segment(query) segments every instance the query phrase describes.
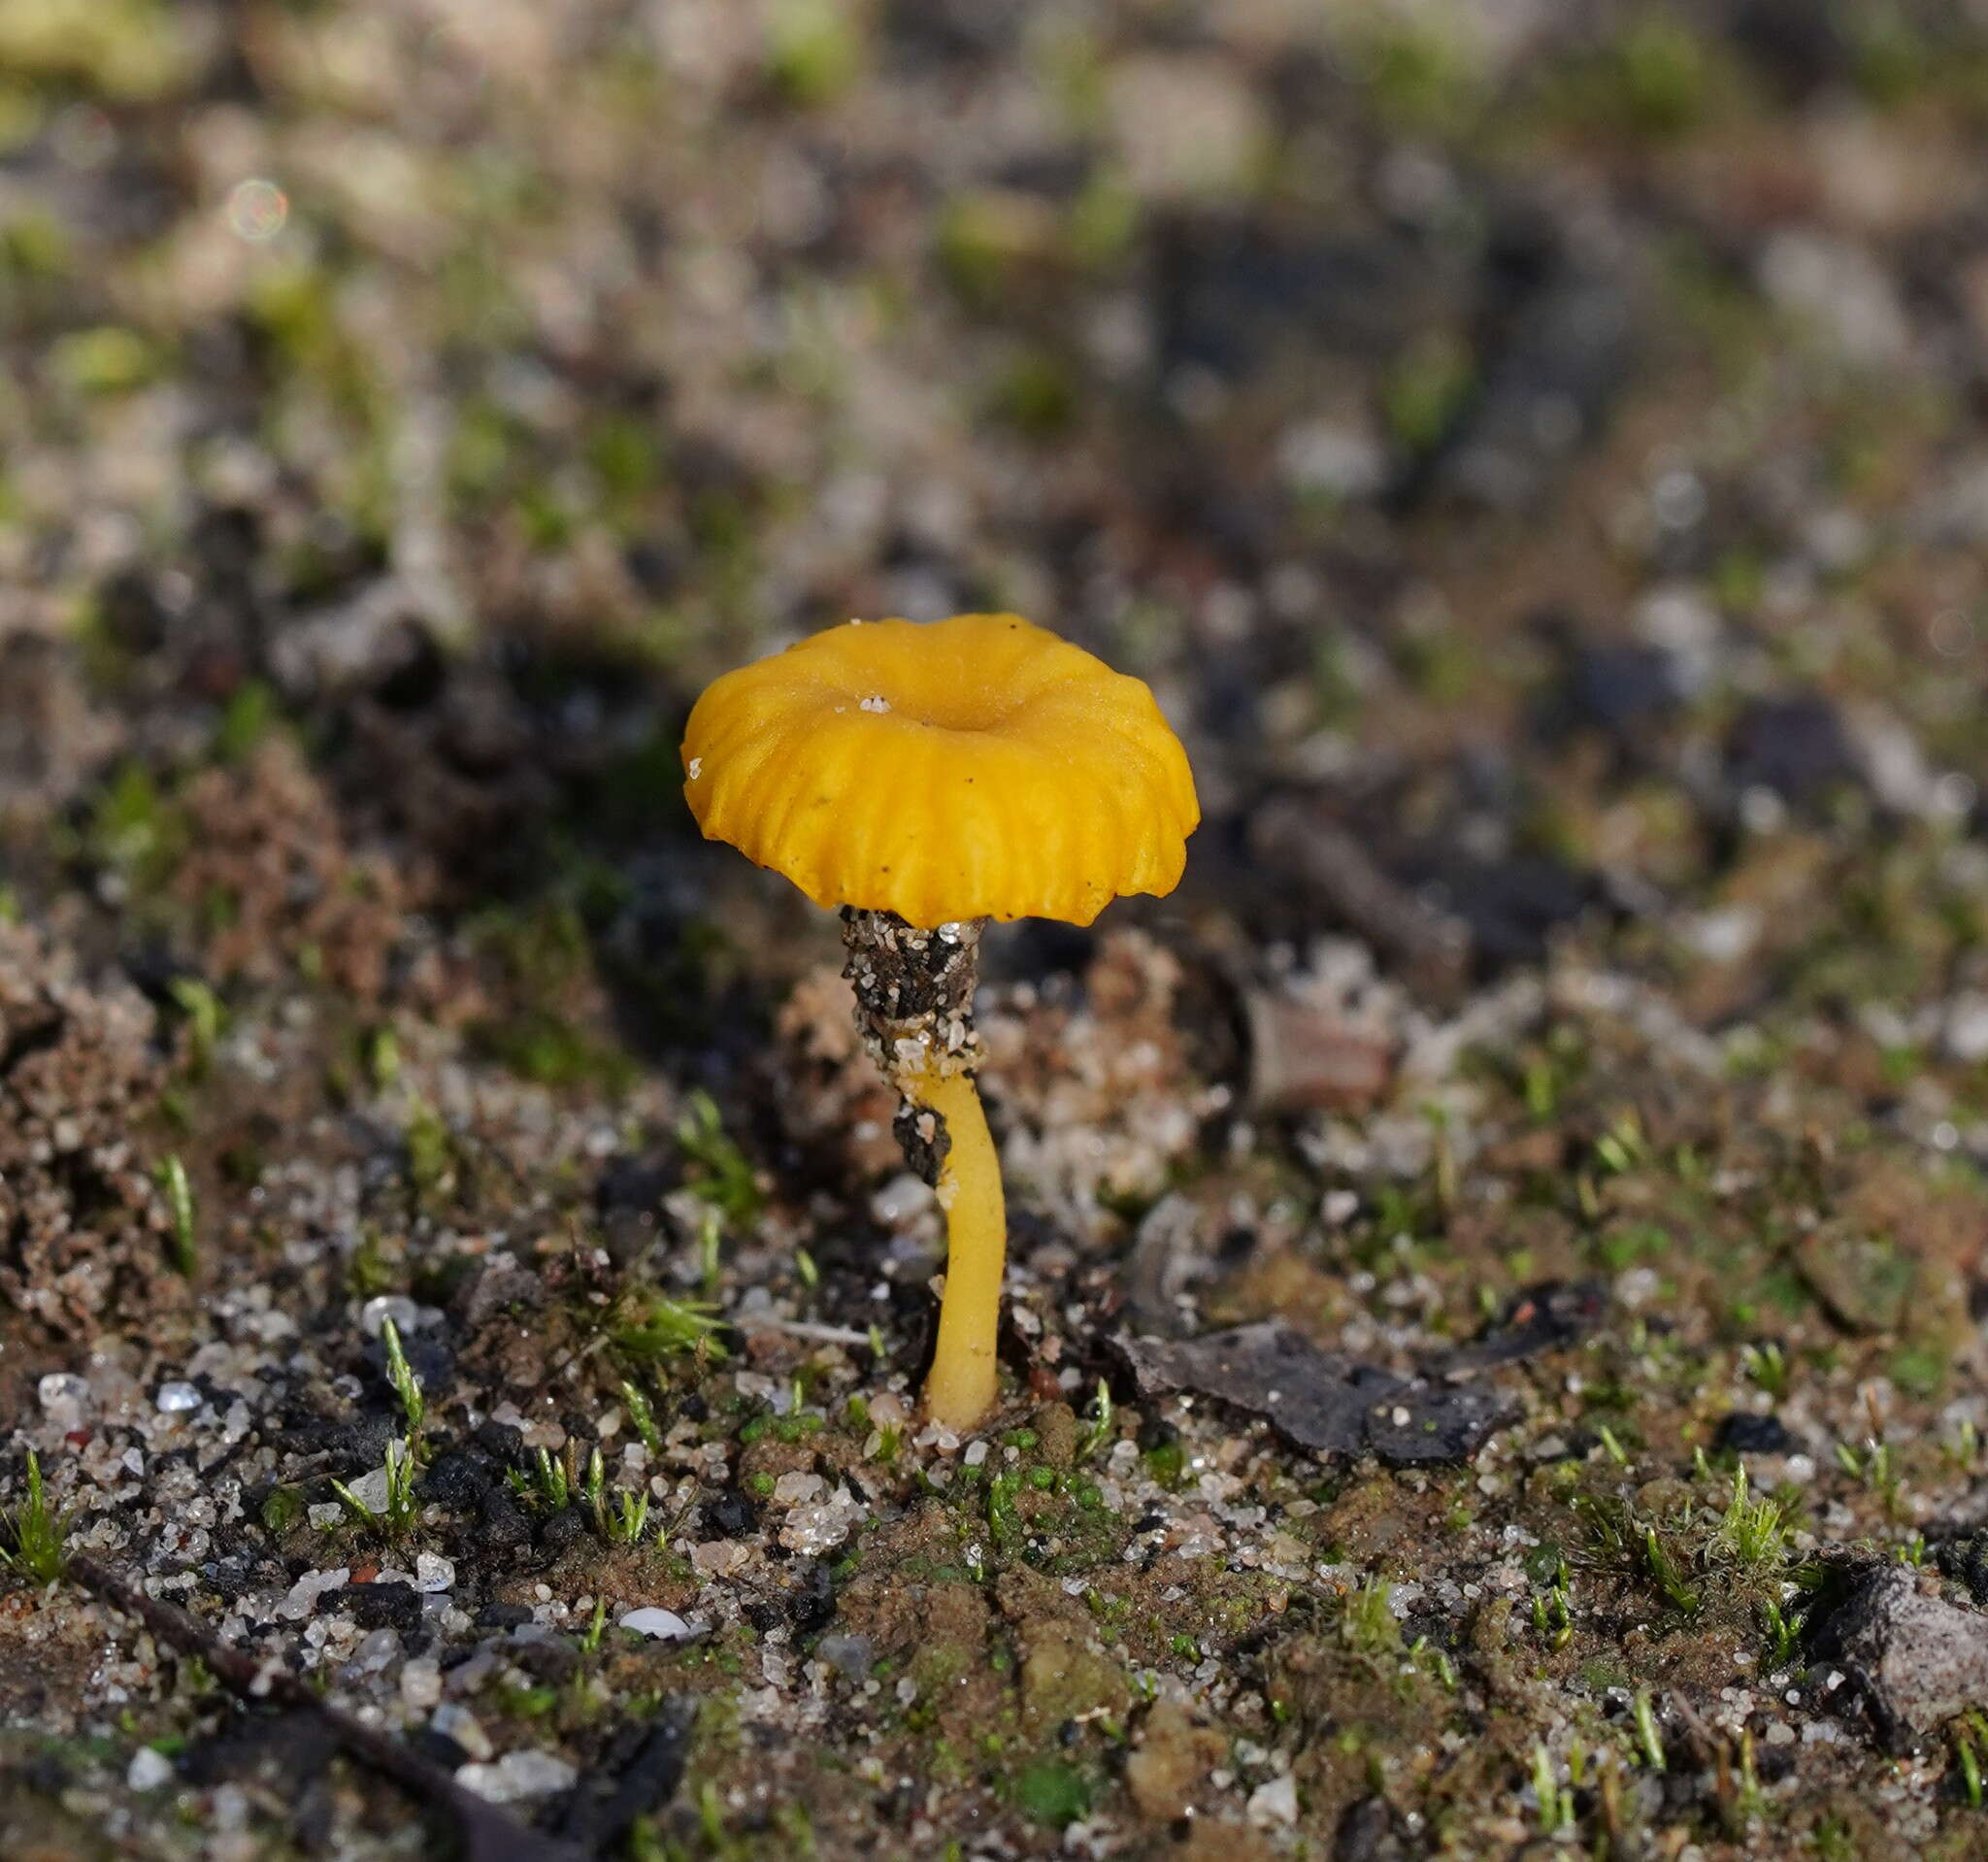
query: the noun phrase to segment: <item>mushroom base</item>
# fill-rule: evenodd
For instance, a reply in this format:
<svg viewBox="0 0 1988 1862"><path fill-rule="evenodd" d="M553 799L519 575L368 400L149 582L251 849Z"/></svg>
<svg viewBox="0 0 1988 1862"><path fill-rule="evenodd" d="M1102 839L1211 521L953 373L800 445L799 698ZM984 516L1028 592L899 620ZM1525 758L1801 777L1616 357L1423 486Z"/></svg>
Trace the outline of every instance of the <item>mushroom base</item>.
<svg viewBox="0 0 1988 1862"><path fill-rule="evenodd" d="M972 1076L983 1053L972 1017L982 919L919 929L891 914L845 908L843 914L847 974L857 994L857 1024L871 1052L905 1101L895 1127L911 1166L936 1187L947 1220L947 1265L936 1353L926 1388L927 1411L945 1427L971 1429L992 1406L998 1392L996 1352L1006 1239L1005 1204L997 1157Z"/></svg>

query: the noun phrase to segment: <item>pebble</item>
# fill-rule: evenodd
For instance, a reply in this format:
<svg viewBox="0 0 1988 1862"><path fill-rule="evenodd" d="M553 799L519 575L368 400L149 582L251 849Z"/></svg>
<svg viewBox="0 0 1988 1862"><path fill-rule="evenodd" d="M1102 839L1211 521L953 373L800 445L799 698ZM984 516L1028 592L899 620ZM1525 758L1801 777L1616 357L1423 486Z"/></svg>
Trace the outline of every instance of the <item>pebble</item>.
<svg viewBox="0 0 1988 1862"><path fill-rule="evenodd" d="M442 1555L424 1551L418 1554L415 1563L415 1582L418 1589L426 1593L443 1593L454 1588L455 1571L452 1561Z"/></svg>
<svg viewBox="0 0 1988 1862"><path fill-rule="evenodd" d="M480 1724L469 1710L455 1703L447 1703L437 1707L429 1722L434 1731L450 1739L466 1752L472 1760L488 1760L493 1754L494 1748Z"/></svg>
<svg viewBox="0 0 1988 1862"><path fill-rule="evenodd" d="M859 1680L868 1677L876 1659L872 1641L865 1635L837 1633L823 1636L815 1647L817 1655L848 1679Z"/></svg>
<svg viewBox="0 0 1988 1862"><path fill-rule="evenodd" d="M150 1791L166 1784L175 1777L173 1764L164 1754L149 1746L141 1746L131 1759L126 1776L127 1786L136 1791Z"/></svg>
<svg viewBox="0 0 1988 1862"><path fill-rule="evenodd" d="M405 1335L414 1330L419 1322L420 1313L415 1303L405 1295L388 1294L378 1296L366 1302L360 1313L361 1330L369 1337L381 1337L384 1320L390 1316L398 1332Z"/></svg>
<svg viewBox="0 0 1988 1862"><path fill-rule="evenodd" d="M67 1373L52 1373L42 1377L37 1386L38 1398L43 1408L58 1420L73 1421L79 1418L82 1407L90 1400L91 1393L89 1383L78 1375Z"/></svg>
<svg viewBox="0 0 1988 1862"><path fill-rule="evenodd" d="M169 1381L160 1386L155 1397L155 1406L160 1413L170 1414L190 1413L199 1409L203 1399L197 1387L186 1381Z"/></svg>
<svg viewBox="0 0 1988 1862"><path fill-rule="evenodd" d="M1247 1800L1246 1812L1252 1822L1260 1826L1278 1824L1290 1825L1296 1822L1299 1809L1295 1781L1289 1774L1283 1774L1257 1787Z"/></svg>
<svg viewBox="0 0 1988 1862"><path fill-rule="evenodd" d="M389 1480L387 1470L383 1466L371 1471L349 1483L349 1493L362 1505L377 1514L384 1514L389 1505Z"/></svg>
<svg viewBox="0 0 1988 1862"><path fill-rule="evenodd" d="M578 1775L575 1767L549 1753L528 1750L509 1753L494 1763L471 1762L455 1772L456 1781L488 1801L502 1804L570 1789Z"/></svg>
<svg viewBox="0 0 1988 1862"><path fill-rule="evenodd" d="M438 1707L442 1696L442 1679L439 1664L430 1658L416 1658L406 1662L399 1679L400 1699L411 1709L422 1711Z"/></svg>
<svg viewBox="0 0 1988 1862"><path fill-rule="evenodd" d="M340 1568L335 1570L308 1572L298 1579L278 1609L278 1616L290 1620L300 1620L312 1614L320 1596L325 1592L344 1587L349 1579L349 1569Z"/></svg>
<svg viewBox="0 0 1988 1862"><path fill-rule="evenodd" d="M683 1640L694 1634L690 1625L674 1612L657 1607L645 1607L624 1613L619 1619L619 1626L648 1637L667 1640Z"/></svg>

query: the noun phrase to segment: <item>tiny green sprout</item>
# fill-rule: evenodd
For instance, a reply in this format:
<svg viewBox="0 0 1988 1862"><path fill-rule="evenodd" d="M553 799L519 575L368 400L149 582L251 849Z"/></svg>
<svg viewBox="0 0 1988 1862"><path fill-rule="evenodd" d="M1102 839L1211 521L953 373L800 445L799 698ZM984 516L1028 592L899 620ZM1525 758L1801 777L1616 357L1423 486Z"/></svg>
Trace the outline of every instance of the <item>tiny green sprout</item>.
<svg viewBox="0 0 1988 1862"><path fill-rule="evenodd" d="M720 1286L722 1278L721 1249L722 1223L716 1210L706 1208L700 1214L698 1245L700 1282L705 1299L714 1299Z"/></svg>
<svg viewBox="0 0 1988 1862"><path fill-rule="evenodd" d="M1659 1536L1654 1526L1644 1525L1642 1543L1646 1566L1650 1576L1670 1604L1682 1614L1691 1615L1697 1613L1701 1600L1700 1593L1687 1582L1682 1570L1674 1556Z"/></svg>
<svg viewBox="0 0 1988 1862"><path fill-rule="evenodd" d="M1789 1531L1780 1504L1772 1499L1750 1500L1747 1475L1742 1467L1736 1470L1732 1496L1718 1532L1719 1542L1743 1565L1762 1565L1780 1560Z"/></svg>
<svg viewBox="0 0 1988 1862"><path fill-rule="evenodd" d="M639 1363L660 1363L680 1355L693 1354L706 1359L722 1359L727 1353L716 1336L723 1323L714 1307L701 1300L676 1300L652 1290L630 1297L621 1314L609 1325L609 1339L623 1355Z"/></svg>
<svg viewBox="0 0 1988 1862"><path fill-rule="evenodd" d="M1752 1381L1777 1403L1785 1398L1791 1385L1791 1367L1784 1348L1778 1342L1770 1340L1756 1346L1750 1344L1741 1348L1740 1367Z"/></svg>
<svg viewBox="0 0 1988 1862"><path fill-rule="evenodd" d="M886 1347L884 1338L880 1326L874 1322L868 1327L868 1347L875 1362L880 1362L885 1355Z"/></svg>
<svg viewBox="0 0 1988 1862"><path fill-rule="evenodd" d="M1594 1144L1595 1153L1608 1175L1624 1175L1645 1159L1647 1148L1638 1114L1632 1110L1623 1114Z"/></svg>
<svg viewBox="0 0 1988 1862"><path fill-rule="evenodd" d="M408 1437L411 1448L419 1436L425 1416L425 1402L421 1385L406 1358L398 1329L391 1316L382 1316L381 1331L387 1361L388 1380L401 1404L408 1430Z"/></svg>
<svg viewBox="0 0 1988 1862"><path fill-rule="evenodd" d="M592 1654L598 1650L605 1631L607 1616L607 1607L605 1598L597 1598L589 1622L580 1640L580 1649L584 1654Z"/></svg>
<svg viewBox="0 0 1988 1862"><path fill-rule="evenodd" d="M757 1211L761 1194L750 1163L735 1141L724 1131L717 1104L707 1091L696 1089L688 1095L685 1111L675 1128L678 1145L696 1171L689 1188L720 1214L736 1222L747 1219Z"/></svg>
<svg viewBox="0 0 1988 1862"><path fill-rule="evenodd" d="M384 1091L396 1081L401 1073L401 1059L396 1033L390 1025L382 1024L370 1031L365 1040L364 1056L366 1070L376 1091Z"/></svg>
<svg viewBox="0 0 1988 1862"><path fill-rule="evenodd" d="M1548 1593L1535 1593L1532 1605L1532 1616L1536 1630L1550 1648L1556 1651L1566 1646L1573 1635L1569 1595L1563 1583L1556 1583Z"/></svg>
<svg viewBox="0 0 1988 1862"><path fill-rule="evenodd" d="M624 1406L631 1423L644 1445L651 1454L659 1453L663 1444L650 1402L642 1390L630 1380L623 1379L619 1386Z"/></svg>
<svg viewBox="0 0 1988 1862"><path fill-rule="evenodd" d="M818 1289L820 1282L820 1271L811 1252L806 1247L796 1247L794 1256L797 1272L805 1287L812 1292Z"/></svg>
<svg viewBox="0 0 1988 1862"><path fill-rule="evenodd" d="M186 1019L189 1038L188 1067L193 1080L203 1079L208 1072L224 1023L224 1012L217 996L204 981L190 976L175 977L167 985L169 995Z"/></svg>
<svg viewBox="0 0 1988 1862"><path fill-rule="evenodd" d="M330 1482L334 1494L355 1523L393 1538L405 1534L415 1522L416 1512L414 1494L415 1459L410 1443L390 1439L385 1449L385 1503L382 1509L375 1510L345 1483L333 1478Z"/></svg>
<svg viewBox="0 0 1988 1862"><path fill-rule="evenodd" d="M419 1200L425 1204L439 1199L451 1188L454 1177L454 1142L446 1121L435 1108L423 1102L416 1104L404 1132L409 1173Z"/></svg>
<svg viewBox="0 0 1988 1862"><path fill-rule="evenodd" d="M1648 1689L1643 1687L1636 1694L1633 1705L1633 1716L1639 1747L1650 1769L1661 1773L1667 1769L1665 1750L1656 1723L1652 1702Z"/></svg>
<svg viewBox="0 0 1988 1862"><path fill-rule="evenodd" d="M1453 1661L1443 1649L1430 1643L1427 1636L1418 1636L1408 1651L1409 1657L1416 1662L1427 1667L1445 1689L1454 1692L1458 1684L1458 1674Z"/></svg>
<svg viewBox="0 0 1988 1862"><path fill-rule="evenodd" d="M562 1511L569 1505L572 1495L572 1484L565 1463L541 1446L529 1471L514 1468L508 1471L507 1481L519 1499L536 1510L551 1513Z"/></svg>
<svg viewBox="0 0 1988 1862"><path fill-rule="evenodd" d="M1346 1598L1341 1635L1346 1644L1359 1652L1377 1655L1399 1648L1401 1641L1400 1625L1391 1609L1392 1584L1384 1579L1372 1579Z"/></svg>
<svg viewBox="0 0 1988 1862"><path fill-rule="evenodd" d="M1906 1541L1898 1546L1896 1549L1899 1563L1915 1569L1923 1568L1927 1557L1928 1547L1923 1533L1916 1529Z"/></svg>
<svg viewBox="0 0 1988 1862"><path fill-rule="evenodd" d="M166 1199L171 1222L171 1252L174 1268L182 1278L191 1279L197 1271L198 1259L196 1218L193 1195L185 1166L178 1153L171 1153L157 1168L156 1179Z"/></svg>
<svg viewBox="0 0 1988 1862"><path fill-rule="evenodd" d="M1114 1412L1112 1400L1108 1382L1102 1376L1098 1381L1092 1411L1092 1417L1077 1446L1078 1461L1090 1460L1110 1440L1113 1431Z"/></svg>
<svg viewBox="0 0 1988 1862"><path fill-rule="evenodd" d="M1762 1613L1768 1641L1769 1668L1785 1667L1795 1654L1804 1621L1800 1613L1788 1613L1777 1600L1770 1599L1763 1605Z"/></svg>
<svg viewBox="0 0 1988 1862"><path fill-rule="evenodd" d="M1574 1815L1572 1790L1563 1793L1558 1783L1550 1751L1542 1742L1534 1746L1532 1779L1542 1831L1550 1835L1574 1825Z"/></svg>
<svg viewBox="0 0 1988 1862"><path fill-rule="evenodd" d="M1619 1467L1628 1467L1630 1458L1625 1448L1607 1423L1598 1425L1598 1437L1609 1459Z"/></svg>
<svg viewBox="0 0 1988 1862"><path fill-rule="evenodd" d="M27 1453L25 1502L0 1517L0 1565L40 1585L53 1582L61 1577L67 1564L64 1548L70 1514L52 1508L48 1500L38 1455L32 1448Z"/></svg>
<svg viewBox="0 0 1988 1862"><path fill-rule="evenodd" d="M1981 1766L1972 1742L1965 1732L1958 1732L1955 1737L1956 1754L1962 1775L1964 1795L1970 1808L1978 1811L1983 1805L1983 1786Z"/></svg>

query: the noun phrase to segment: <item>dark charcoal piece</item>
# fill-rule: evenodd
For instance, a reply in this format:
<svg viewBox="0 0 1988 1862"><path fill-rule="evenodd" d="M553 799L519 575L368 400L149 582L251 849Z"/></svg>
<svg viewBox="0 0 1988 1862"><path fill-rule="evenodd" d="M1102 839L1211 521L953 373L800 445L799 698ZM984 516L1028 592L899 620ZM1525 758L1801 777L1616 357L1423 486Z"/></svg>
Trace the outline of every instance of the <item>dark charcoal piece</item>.
<svg viewBox="0 0 1988 1862"><path fill-rule="evenodd" d="M422 1599L411 1584L400 1582L355 1583L319 1595L319 1612L336 1611L349 1615L366 1629L389 1627L405 1638L420 1629Z"/></svg>
<svg viewBox="0 0 1988 1862"><path fill-rule="evenodd" d="M337 1753L337 1742L315 1715L291 1710L277 1713L253 1712L225 1716L212 1736L196 1740L189 1746L179 1763L182 1777L194 1787L208 1789L231 1778L280 1777L294 1787L317 1776Z"/></svg>
<svg viewBox="0 0 1988 1862"><path fill-rule="evenodd" d="M1715 1448L1739 1453L1784 1454L1793 1451L1798 1444L1781 1421L1773 1415L1736 1412L1722 1419L1715 1436Z"/></svg>
<svg viewBox="0 0 1988 1862"><path fill-rule="evenodd" d="M1538 729L1550 740L1584 732L1596 732L1626 748L1633 748L1651 727L1679 710L1685 685L1674 656L1663 648L1634 644L1585 644L1574 638L1566 644L1568 662L1560 683L1537 714ZM1557 624L1571 629L1577 623L1568 620Z"/></svg>
<svg viewBox="0 0 1988 1862"><path fill-rule="evenodd" d="M511 1629L533 1620L533 1613L527 1606L499 1601L487 1604L477 1613L476 1622L480 1627Z"/></svg>
<svg viewBox="0 0 1988 1862"><path fill-rule="evenodd" d="M555 1553L566 1550L583 1537L586 1531L586 1522L579 1512L569 1507L550 1514L540 1527L537 1536L540 1546L548 1552Z"/></svg>
<svg viewBox="0 0 1988 1862"><path fill-rule="evenodd" d="M1513 511L1541 500L1580 454L1592 449L1629 374L1636 339L1630 294L1620 280L1568 266L1543 285L1512 320L1505 346L1490 361L1481 394L1440 462L1436 480L1444 489L1474 504Z"/></svg>
<svg viewBox="0 0 1988 1862"><path fill-rule="evenodd" d="M1498 1392L1407 1379L1338 1353L1326 1353L1277 1323L1266 1322L1180 1342L1124 1336L1117 1340L1143 1395L1185 1388L1203 1392L1268 1418L1278 1432L1298 1446L1325 1455L1354 1456L1370 1450L1394 1467L1466 1461L1513 1412L1513 1404Z"/></svg>
<svg viewBox="0 0 1988 1862"><path fill-rule="evenodd" d="M1333 1862L1394 1862L1405 1853L1397 1832L1391 1806L1383 1796L1370 1796L1349 1806L1341 1818L1334 1836Z"/></svg>
<svg viewBox="0 0 1988 1862"><path fill-rule="evenodd" d="M694 1700L673 1702L664 1707L645 1735L617 1740L604 1766L582 1779L568 1803L560 1833L594 1853L610 1853L637 1818L654 1813L669 1802L680 1784L697 1708Z"/></svg>
<svg viewBox="0 0 1988 1862"><path fill-rule="evenodd" d="M1608 1303L1606 1287L1598 1281L1568 1283L1555 1281L1523 1290L1510 1301L1499 1317L1477 1338L1441 1356L1428 1367L1446 1375L1488 1369L1574 1344L1597 1329L1606 1314Z"/></svg>
<svg viewBox="0 0 1988 1862"><path fill-rule="evenodd" d="M493 1551L518 1548L532 1542L531 1520L504 1487L493 1485L482 1496L480 1512L483 1541Z"/></svg>
<svg viewBox="0 0 1988 1862"><path fill-rule="evenodd" d="M450 1509L466 1510L476 1505L490 1488L498 1477L494 1466L483 1457L470 1452L458 1451L441 1455L426 1471L421 1489L423 1500Z"/></svg>
<svg viewBox="0 0 1988 1862"><path fill-rule="evenodd" d="M825 1629L835 1616L836 1601L832 1578L827 1565L816 1561L802 1565L797 1572L797 1583L788 1603L789 1619L796 1635L806 1637Z"/></svg>
<svg viewBox="0 0 1988 1862"><path fill-rule="evenodd" d="M1523 1292L1479 1339L1429 1363L1425 1375L1405 1377L1341 1353L1324 1351L1276 1322L1264 1322L1181 1342L1121 1334L1117 1342L1143 1393L1191 1388L1267 1417L1289 1441L1322 1454L1351 1456L1370 1451L1394 1467L1466 1461L1513 1413L1511 1402L1496 1391L1441 1380L1570 1345L1596 1327L1606 1311L1606 1296L1596 1284L1549 1282Z"/></svg>
<svg viewBox="0 0 1988 1862"><path fill-rule="evenodd" d="M560 1686L577 1672L580 1658L577 1648L565 1639L547 1639L514 1643L513 1652L515 1663L535 1679L547 1685Z"/></svg>
<svg viewBox="0 0 1988 1862"><path fill-rule="evenodd" d="M1977 1531L1939 1544L1935 1551L1938 1568L1945 1575L1964 1584L1976 1605L1988 1607L1988 1531Z"/></svg>
<svg viewBox="0 0 1988 1862"><path fill-rule="evenodd" d="M1859 779L1858 763L1834 704L1817 696L1755 701L1740 715L1728 738L1725 756L1727 778L1737 791L1761 786L1797 805L1812 805L1825 800L1833 789Z"/></svg>
<svg viewBox="0 0 1988 1862"><path fill-rule="evenodd" d="M487 1418L476 1428L474 1439L478 1447L500 1462L507 1464L519 1458L522 1450L522 1434L516 1426Z"/></svg>
<svg viewBox="0 0 1988 1862"><path fill-rule="evenodd" d="M757 1504L743 1491L735 1488L725 1490L705 1503L702 1512L706 1529L715 1538L737 1538L756 1529L759 1513Z"/></svg>

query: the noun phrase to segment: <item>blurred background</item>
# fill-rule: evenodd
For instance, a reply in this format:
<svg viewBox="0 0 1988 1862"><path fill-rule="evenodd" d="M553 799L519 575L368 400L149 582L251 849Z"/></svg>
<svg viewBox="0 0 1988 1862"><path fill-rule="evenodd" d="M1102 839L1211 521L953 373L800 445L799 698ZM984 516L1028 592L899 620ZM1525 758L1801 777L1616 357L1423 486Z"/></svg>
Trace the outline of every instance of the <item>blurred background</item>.
<svg viewBox="0 0 1988 1862"><path fill-rule="evenodd" d="M677 733L690 698L717 671L846 615L1016 608L1150 680L1191 748L1209 815L1176 912L1242 944L1346 927L1437 996L1591 929L1684 990L1687 1014L1709 1022L1766 997L1906 994L1964 957L1972 881L1953 851L1978 824L1988 482L1988 11L1975 0L1159 0L991 7L973 0L0 0L0 850L15 899L76 920L69 930L226 981L307 960L363 997L390 983L398 914L513 913L506 937L607 966L625 1014L657 1042L705 1042L735 984L834 936L781 885L695 842L678 793ZM289 876L267 899L229 862ZM277 725L296 755L246 756Z"/></svg>
<svg viewBox="0 0 1988 1862"><path fill-rule="evenodd" d="M438 1766L568 1828L651 1809L675 1855L812 1854L1217 1856L1563 1853L1567 1837L1624 1855L1979 1855L1977 1740L1893 1757L1898 1726L1937 1727L1988 1666L1981 1615L1916 1593L1938 1563L1986 1604L1988 1217L1988 0L0 0L0 1513L19 1513L30 1446L84 1544L342 1689ZM1148 680L1190 748L1207 814L1176 895L989 936L985 1085L1010 1188L1010 1430L984 1467L914 1428L941 1225L850 1026L835 917L696 832L681 799L681 721L710 678L830 622L1013 608ZM20 1588L0 1623L1 1849L40 1854L45 1816L224 1859L320 1851L406 1856L419 1832L362 1776L335 1803L287 1745L272 1791L194 1827L224 1723L187 1664L176 1683L77 1594ZM1260 1319L1378 1370L1497 1367L1518 1424L1408 1437L1415 1473L1324 1464L1253 1428L1226 1371L1170 1398L1127 1376L1128 1344ZM1907 1596L1865 1689L1794 1618L1822 1559L1872 1559ZM420 1525L394 1551L332 1497L336 1479L395 1509L387 1444L426 1429ZM603 1446L656 1518L615 1538L552 1483ZM630 1746L679 1689L710 1702L679 1801L679 1748ZM639 1653L608 1605L692 1632ZM421 1423L389 1367L390 1315L427 1395Z"/></svg>

